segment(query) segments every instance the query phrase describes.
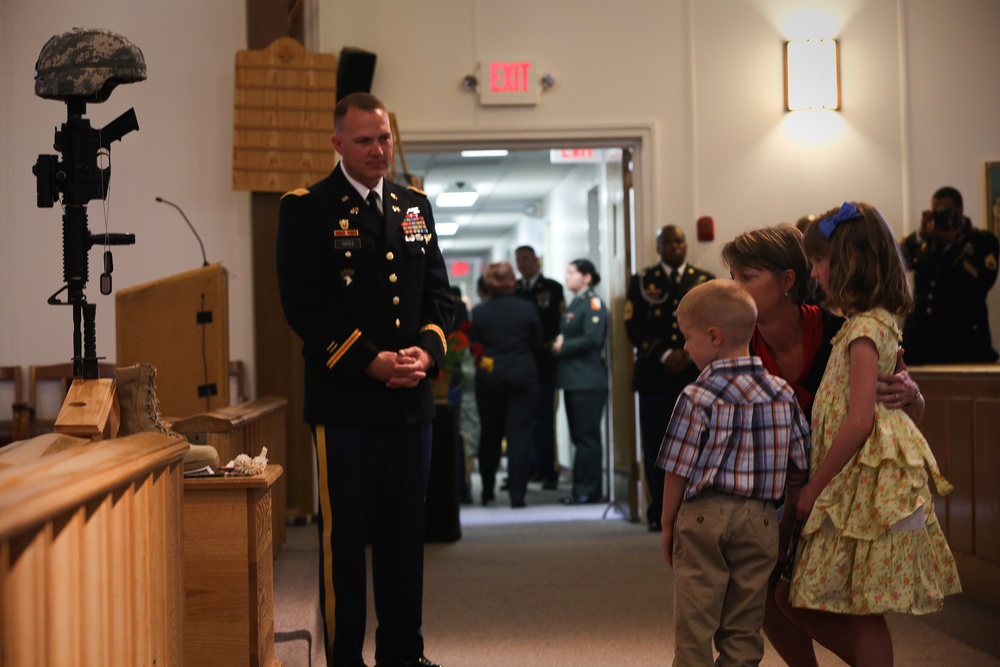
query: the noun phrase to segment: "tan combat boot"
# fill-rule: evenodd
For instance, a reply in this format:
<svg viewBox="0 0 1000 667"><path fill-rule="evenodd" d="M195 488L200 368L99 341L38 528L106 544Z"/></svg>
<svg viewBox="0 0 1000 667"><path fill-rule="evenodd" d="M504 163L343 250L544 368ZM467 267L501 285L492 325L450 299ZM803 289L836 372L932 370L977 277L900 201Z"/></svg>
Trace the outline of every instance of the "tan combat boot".
<svg viewBox="0 0 1000 667"><path fill-rule="evenodd" d="M167 428L160 419L159 402L156 393L155 380L157 369L149 363L140 363L133 366L116 368L115 378L121 413L119 437L144 432L153 431L168 435L183 437ZM215 448L209 445L197 445L189 444L189 450L184 458L184 471L202 468L208 465L214 469L219 467L219 457Z"/></svg>

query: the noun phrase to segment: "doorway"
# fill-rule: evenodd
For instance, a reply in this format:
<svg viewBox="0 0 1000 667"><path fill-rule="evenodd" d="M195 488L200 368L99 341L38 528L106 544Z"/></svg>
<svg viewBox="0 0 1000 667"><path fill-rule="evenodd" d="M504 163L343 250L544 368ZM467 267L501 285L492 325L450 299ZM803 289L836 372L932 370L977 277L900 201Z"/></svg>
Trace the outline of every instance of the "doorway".
<svg viewBox="0 0 1000 667"><path fill-rule="evenodd" d="M582 256L594 262L603 279L596 290L609 307L609 325L607 353L610 392L605 421L604 494L607 502L599 507L603 516L614 514L637 521L640 505L639 456L636 443L634 398L631 390L632 352L621 318L628 281L635 264L632 249L634 196L632 175L633 145L619 142L582 146L560 143L524 145L513 141L504 146L467 142L431 145L411 141L406 148L406 171L420 178L432 204L445 190L475 190L480 197L468 208L447 208L437 205L434 209L439 238L453 285L458 285L473 306L478 300L474 283L486 265L492 261L513 260L514 250L521 245L533 246L542 262L542 274L563 284L567 263ZM572 468L572 453L564 405L557 409L558 462L562 468ZM568 486L560 485L560 495L568 495ZM551 493L542 502L556 502Z"/></svg>

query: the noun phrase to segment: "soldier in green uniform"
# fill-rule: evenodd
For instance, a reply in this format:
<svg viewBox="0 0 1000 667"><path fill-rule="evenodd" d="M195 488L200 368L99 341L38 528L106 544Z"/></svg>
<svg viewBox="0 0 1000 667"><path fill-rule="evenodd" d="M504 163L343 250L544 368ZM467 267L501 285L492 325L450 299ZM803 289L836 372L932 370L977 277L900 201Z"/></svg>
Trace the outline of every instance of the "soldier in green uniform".
<svg viewBox="0 0 1000 667"><path fill-rule="evenodd" d="M557 385L563 392L571 438L576 449L574 457L572 495L562 499L563 504L583 504L599 502L602 496L602 446L601 423L608 395L608 372L605 356L607 329L607 308L594 290L600 281L600 276L593 263L585 259L571 261L566 272L566 288L576 295L565 310L559 335L553 343L552 349L557 358Z"/></svg>
<svg viewBox="0 0 1000 667"><path fill-rule="evenodd" d="M657 234L657 248L661 261L633 275L628 289L624 317L627 335L636 349L636 355L632 389L639 395L639 417L644 469L650 496L647 512L647 520L650 531L659 532L663 489L663 471L656 468L655 461L675 402L681 390L698 376L698 371L683 349L684 341L676 323L675 310L681 298L694 286L714 278L711 274L686 263L687 244L684 232L678 226L666 225Z"/></svg>

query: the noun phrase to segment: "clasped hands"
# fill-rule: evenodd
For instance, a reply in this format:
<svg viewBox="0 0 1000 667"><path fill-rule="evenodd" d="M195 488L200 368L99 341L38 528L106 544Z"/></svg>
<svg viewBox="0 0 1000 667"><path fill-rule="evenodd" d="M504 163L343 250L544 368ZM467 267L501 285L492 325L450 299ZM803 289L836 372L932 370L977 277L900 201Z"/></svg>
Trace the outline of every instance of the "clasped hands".
<svg viewBox="0 0 1000 667"><path fill-rule="evenodd" d="M388 388L413 388L425 377L427 369L432 365L432 359L425 349L417 346L413 346L397 351L381 351L366 369L366 373L375 379L384 382Z"/></svg>

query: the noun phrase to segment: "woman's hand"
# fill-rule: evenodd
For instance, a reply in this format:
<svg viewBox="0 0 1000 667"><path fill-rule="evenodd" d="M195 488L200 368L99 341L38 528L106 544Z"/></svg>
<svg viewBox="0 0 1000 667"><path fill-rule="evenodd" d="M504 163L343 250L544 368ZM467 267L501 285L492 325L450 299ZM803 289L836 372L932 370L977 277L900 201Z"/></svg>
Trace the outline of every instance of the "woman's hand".
<svg viewBox="0 0 1000 667"><path fill-rule="evenodd" d="M909 413L921 401L922 397L918 386L910 375L902 358L904 350L900 349L897 354L897 363L894 374L879 374L877 378L876 401L891 409L905 409L910 408ZM920 405L918 414L910 416L916 418L922 411L922 405Z"/></svg>
<svg viewBox="0 0 1000 667"><path fill-rule="evenodd" d="M554 355L559 355L561 351L563 345L564 337L561 333L552 341L552 351Z"/></svg>

